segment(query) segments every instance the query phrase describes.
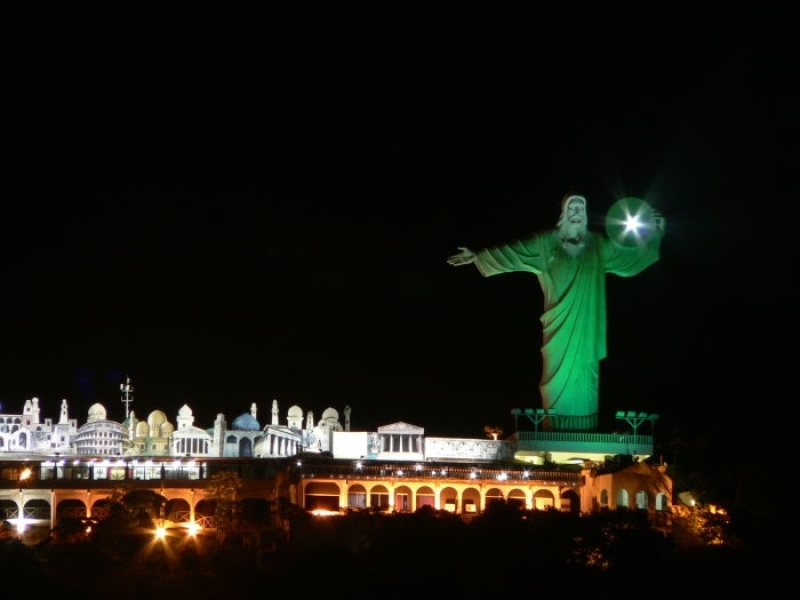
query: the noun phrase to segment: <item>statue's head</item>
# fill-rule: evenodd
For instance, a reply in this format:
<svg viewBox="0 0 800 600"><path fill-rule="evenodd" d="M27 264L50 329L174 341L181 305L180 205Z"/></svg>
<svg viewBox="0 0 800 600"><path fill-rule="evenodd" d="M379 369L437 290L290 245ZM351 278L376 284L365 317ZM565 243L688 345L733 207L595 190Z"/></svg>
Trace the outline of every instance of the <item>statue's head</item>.
<svg viewBox="0 0 800 600"><path fill-rule="evenodd" d="M562 201L562 210L557 225L560 233L560 237L564 240L581 240L585 235L588 228L587 202L584 196L567 194Z"/></svg>

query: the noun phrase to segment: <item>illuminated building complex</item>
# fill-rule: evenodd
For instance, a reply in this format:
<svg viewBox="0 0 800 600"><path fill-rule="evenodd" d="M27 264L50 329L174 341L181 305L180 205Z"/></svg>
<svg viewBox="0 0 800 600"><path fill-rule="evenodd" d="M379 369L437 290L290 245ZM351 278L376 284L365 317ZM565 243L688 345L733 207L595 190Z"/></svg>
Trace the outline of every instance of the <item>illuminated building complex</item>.
<svg viewBox="0 0 800 600"><path fill-rule="evenodd" d="M166 518L172 522L208 523L211 513L203 490L206 479L223 470L234 470L243 481L239 500L271 503L281 498L310 511L339 511L347 509L370 509L412 512L424 507L467 515L481 513L492 501L503 500L530 509L553 509L578 513L620 508L646 510L659 524L669 524L672 506L672 483L663 466L645 462L652 449L652 437L638 434L638 426L655 418L628 412L616 415L630 424L634 434L576 434L536 431L536 411L511 411L515 417L527 416L535 431L517 432L506 440L427 437L422 427L401 422L381 426L374 432L350 432L350 409L346 406L344 427L335 408L326 409L316 424L310 412L305 415L297 405L288 409L286 425L279 424L278 401L272 401L269 425L258 423L256 406L232 420L230 428L220 413L209 431L194 426L192 411L186 404L178 412L176 428L161 411L154 411L142 422L130 410L124 423L109 421L101 404L93 405L83 426L68 418L66 399L62 402L60 423L40 422L38 399L27 400L22 415L0 415L0 516L23 530L26 524L52 528L65 516L103 518L110 494L119 486L155 490L166 499Z"/></svg>

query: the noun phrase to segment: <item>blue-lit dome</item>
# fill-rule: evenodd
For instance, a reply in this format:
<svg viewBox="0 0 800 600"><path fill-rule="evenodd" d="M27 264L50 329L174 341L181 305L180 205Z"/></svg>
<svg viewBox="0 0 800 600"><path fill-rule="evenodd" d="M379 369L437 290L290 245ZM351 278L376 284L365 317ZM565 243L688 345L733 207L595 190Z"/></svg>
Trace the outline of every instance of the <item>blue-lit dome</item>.
<svg viewBox="0 0 800 600"><path fill-rule="evenodd" d="M244 413L236 417L232 422L232 430L245 430L249 431L260 430L261 428L258 421L249 413Z"/></svg>

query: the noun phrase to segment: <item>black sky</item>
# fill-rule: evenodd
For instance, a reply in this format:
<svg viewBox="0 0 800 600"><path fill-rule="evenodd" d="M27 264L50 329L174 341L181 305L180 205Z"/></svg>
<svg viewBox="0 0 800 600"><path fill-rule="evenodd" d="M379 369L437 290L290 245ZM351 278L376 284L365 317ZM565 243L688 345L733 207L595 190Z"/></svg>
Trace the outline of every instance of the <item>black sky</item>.
<svg viewBox="0 0 800 600"><path fill-rule="evenodd" d="M129 375L136 389L133 407L139 417L159 408L173 418L185 402L194 409L198 426L210 426L219 411L231 420L257 402L262 423L276 398L283 414L293 404L314 412L351 405L353 428L363 430L400 420L423 426L430 435L482 436L487 423L512 429L511 408L538 406L541 294L535 277L518 274L483 279L474 268L450 268L445 260L460 245L482 247L555 225L564 192L584 193L597 230L614 199L631 195L645 198L668 218L661 261L632 280L608 279L609 357L602 363L600 411L608 429L618 408L658 412L665 427L732 429L750 423L748 409L782 405L781 381L798 370L794 227L798 198L798 46L779 23L759 27L743 17L713 26L674 17L634 27L611 20L578 19L565 31L547 22L430 20L426 25L257 22L144 25L113 19L102 27L27 24L6 40L7 158L3 169L2 268L4 331L0 340L0 402L3 412L18 412L27 398L39 396L44 416L56 419L62 397L81 424L91 403L102 402L112 418L124 418L118 385Z"/></svg>

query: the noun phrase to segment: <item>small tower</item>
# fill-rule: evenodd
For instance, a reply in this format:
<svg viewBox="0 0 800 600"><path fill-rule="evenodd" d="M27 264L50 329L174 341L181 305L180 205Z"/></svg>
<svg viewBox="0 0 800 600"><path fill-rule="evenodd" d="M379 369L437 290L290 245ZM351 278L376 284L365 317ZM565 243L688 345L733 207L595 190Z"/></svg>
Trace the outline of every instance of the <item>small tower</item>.
<svg viewBox="0 0 800 600"><path fill-rule="evenodd" d="M35 396L34 398L26 400L23 410L23 423L25 426L34 429L40 422L40 416L39 399Z"/></svg>
<svg viewBox="0 0 800 600"><path fill-rule="evenodd" d="M271 425L279 425L279 416L278 401L274 398L272 404Z"/></svg>
<svg viewBox="0 0 800 600"><path fill-rule="evenodd" d="M68 409L68 404L66 399L63 399L62 402L60 415L59 424L69 424Z"/></svg>
<svg viewBox="0 0 800 600"><path fill-rule="evenodd" d="M122 396L121 400L124 405L125 403L125 417L127 421L129 414L129 407L130 403L134 400L133 395L134 388L131 384L131 381L129 377L126 377L126 383L120 385Z"/></svg>

